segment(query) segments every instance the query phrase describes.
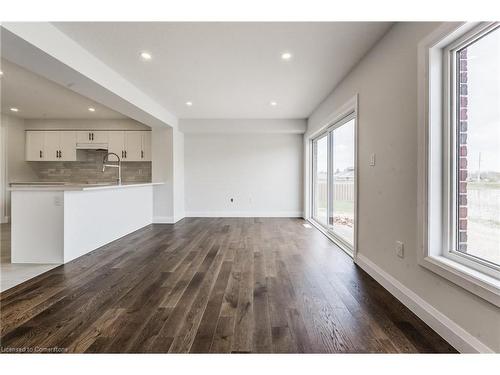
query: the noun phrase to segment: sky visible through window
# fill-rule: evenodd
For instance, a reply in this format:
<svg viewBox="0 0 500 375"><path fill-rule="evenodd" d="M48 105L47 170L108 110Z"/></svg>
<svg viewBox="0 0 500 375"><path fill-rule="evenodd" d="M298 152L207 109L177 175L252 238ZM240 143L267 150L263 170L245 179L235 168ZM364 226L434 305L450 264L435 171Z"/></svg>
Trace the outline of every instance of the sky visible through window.
<svg viewBox="0 0 500 375"><path fill-rule="evenodd" d="M468 54L468 104L468 117L469 121L468 142L468 167L470 172L477 173L479 166L479 156L481 152L481 171L491 171L500 172L500 52L500 30L498 28L467 48Z"/></svg>
<svg viewBox="0 0 500 375"><path fill-rule="evenodd" d="M339 151L335 153L335 167L334 174L337 170L342 171L354 167L354 155L352 151L354 143L354 136L353 125L355 120L353 119L339 128L334 134L335 140L334 139L335 148ZM328 151L326 147L318 147L317 151L318 169L318 173L327 173L327 156Z"/></svg>

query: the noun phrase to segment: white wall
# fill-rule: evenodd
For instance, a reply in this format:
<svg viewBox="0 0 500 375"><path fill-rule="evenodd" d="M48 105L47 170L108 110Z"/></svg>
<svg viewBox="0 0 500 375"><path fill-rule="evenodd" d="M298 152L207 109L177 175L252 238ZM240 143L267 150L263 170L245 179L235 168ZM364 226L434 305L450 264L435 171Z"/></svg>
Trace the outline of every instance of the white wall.
<svg viewBox="0 0 500 375"><path fill-rule="evenodd" d="M6 137L7 131L5 121L3 115L0 119L0 223L7 222L6 194L7 194L6 186L7 176L7 163L6 165L7 157L7 146Z"/></svg>
<svg viewBox="0 0 500 375"><path fill-rule="evenodd" d="M2 168L4 172L4 178L2 182L3 199L2 204L3 209L2 214L3 221L10 216L10 193L8 190L8 183L18 181L32 181L36 179L36 174L30 167L29 163L25 162L25 123L23 119L3 114L1 115L2 139L6 142L2 144L2 160L3 158Z"/></svg>
<svg viewBox="0 0 500 375"><path fill-rule="evenodd" d="M202 120L196 119L182 119L179 123L180 130L185 133L225 134L232 133L240 133L253 134L257 133L284 134L303 134L307 129L306 121L302 119L206 119Z"/></svg>
<svg viewBox="0 0 500 375"><path fill-rule="evenodd" d="M173 221L176 222L185 217L185 162L184 158L185 148L185 137L183 133L173 128L173 206Z"/></svg>
<svg viewBox="0 0 500 375"><path fill-rule="evenodd" d="M360 263L371 264L380 272L402 284L402 290L419 302L415 311L424 306L430 306L426 321L434 324L434 328L462 350L472 350L482 345L474 346L475 340L496 352L500 352L500 309L418 265L417 258L417 45L419 41L439 25L429 23L402 23L394 26L388 33L310 116L305 139L318 130L328 116L359 92L359 224L358 251ZM400 259L395 254L395 240L405 241L405 259ZM376 167L368 167L369 155L376 152ZM307 156L304 166L310 165ZM305 181L307 187L307 171ZM308 148L307 140L304 144ZM440 321L432 323L436 319Z"/></svg>
<svg viewBox="0 0 500 375"><path fill-rule="evenodd" d="M195 132L185 134L185 194L186 216L272 216L301 217L303 212L302 201L302 160L303 139L302 134L244 133L238 132L238 121L231 120L235 125L232 132L226 134ZM203 120L198 120L201 129L203 127ZM230 198L235 199L231 204ZM180 124L182 130L183 119ZM249 120L243 120L244 124ZM257 124L260 120L254 120Z"/></svg>
<svg viewBox="0 0 500 375"><path fill-rule="evenodd" d="M154 127L152 130L152 181L165 183L161 185L154 186L154 192L153 221L156 223L174 223L185 217L184 208L184 134L175 129Z"/></svg>

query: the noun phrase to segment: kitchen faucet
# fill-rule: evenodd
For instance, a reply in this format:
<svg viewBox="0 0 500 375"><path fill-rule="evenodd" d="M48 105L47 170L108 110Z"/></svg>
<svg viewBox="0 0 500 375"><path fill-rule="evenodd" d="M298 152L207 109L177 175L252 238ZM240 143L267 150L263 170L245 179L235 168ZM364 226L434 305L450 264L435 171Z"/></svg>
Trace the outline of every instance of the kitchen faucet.
<svg viewBox="0 0 500 375"><path fill-rule="evenodd" d="M121 185L122 180L121 177L121 162L120 158L117 154L112 152L109 152L104 156L103 161L103 165L102 172L104 172L106 168L107 167L118 168L118 185ZM113 155L116 156L117 160L117 164L109 164L109 155Z"/></svg>

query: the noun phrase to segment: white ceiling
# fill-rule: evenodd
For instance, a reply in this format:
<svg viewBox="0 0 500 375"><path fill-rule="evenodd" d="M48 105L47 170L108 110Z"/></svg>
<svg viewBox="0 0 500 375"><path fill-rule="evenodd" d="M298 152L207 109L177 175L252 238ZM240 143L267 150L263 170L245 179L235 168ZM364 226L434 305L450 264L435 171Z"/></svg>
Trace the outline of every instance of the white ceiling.
<svg viewBox="0 0 500 375"><path fill-rule="evenodd" d="M69 23L53 23L59 29L167 109L182 118L307 118L316 107L387 30L392 24L383 22L277 23L188 23L150 22L146 23L114 22L92 23L73 22ZM139 57L140 51L149 51L153 57L151 61L145 62ZM280 57L284 51L290 51L294 57L286 63ZM184 104L188 101L194 102L190 108ZM278 106L270 106L270 101L276 101Z"/></svg>
<svg viewBox="0 0 500 375"><path fill-rule="evenodd" d="M103 106L69 89L40 76L2 58L0 61L3 74L0 79L1 95L1 112L7 114L22 118L31 119L122 119L126 117L121 114ZM11 112L12 107L18 108L20 112ZM94 107L96 112L89 112L88 107Z"/></svg>

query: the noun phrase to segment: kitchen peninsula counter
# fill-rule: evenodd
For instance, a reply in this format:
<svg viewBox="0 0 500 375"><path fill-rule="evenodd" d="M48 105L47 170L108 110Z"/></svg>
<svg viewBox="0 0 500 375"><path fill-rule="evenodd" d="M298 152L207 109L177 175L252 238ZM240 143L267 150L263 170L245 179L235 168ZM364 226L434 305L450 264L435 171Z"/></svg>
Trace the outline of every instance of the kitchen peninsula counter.
<svg viewBox="0 0 500 375"><path fill-rule="evenodd" d="M11 185L12 237L11 258L13 263L50 263L63 264L109 243L134 231L151 224L153 220L153 186L162 183L110 184L87 184L43 183L16 183Z"/></svg>

